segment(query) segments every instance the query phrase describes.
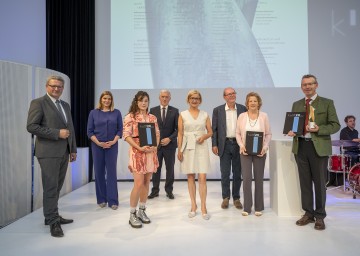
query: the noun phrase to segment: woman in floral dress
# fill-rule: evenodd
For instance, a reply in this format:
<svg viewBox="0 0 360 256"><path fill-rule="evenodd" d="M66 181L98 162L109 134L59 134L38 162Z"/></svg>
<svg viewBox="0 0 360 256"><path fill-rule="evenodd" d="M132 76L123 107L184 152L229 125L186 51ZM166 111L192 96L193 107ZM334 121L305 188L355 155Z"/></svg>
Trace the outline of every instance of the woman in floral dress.
<svg viewBox="0 0 360 256"><path fill-rule="evenodd" d="M145 213L147 197L149 189L149 185L152 173L156 172L158 167L157 148L156 146L140 146L138 126L139 123L155 123L156 143L158 146L160 138L160 133L157 122L157 118L148 112L149 106L149 96L147 92L139 91L133 99L128 114L124 117L123 134L124 140L130 144L129 153L129 162L128 167L134 178L134 185L130 195L130 215L129 224L134 228L141 228L143 223L147 224L151 222ZM136 209L139 202L139 208L137 211Z"/></svg>

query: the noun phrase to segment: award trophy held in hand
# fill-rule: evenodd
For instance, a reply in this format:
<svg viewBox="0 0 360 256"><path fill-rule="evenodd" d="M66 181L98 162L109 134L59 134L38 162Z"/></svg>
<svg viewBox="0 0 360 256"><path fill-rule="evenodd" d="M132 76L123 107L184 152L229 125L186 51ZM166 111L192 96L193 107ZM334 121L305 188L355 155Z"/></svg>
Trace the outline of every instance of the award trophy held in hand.
<svg viewBox="0 0 360 256"><path fill-rule="evenodd" d="M309 121L309 127L310 129L314 129L315 127L315 108L311 106L310 106Z"/></svg>

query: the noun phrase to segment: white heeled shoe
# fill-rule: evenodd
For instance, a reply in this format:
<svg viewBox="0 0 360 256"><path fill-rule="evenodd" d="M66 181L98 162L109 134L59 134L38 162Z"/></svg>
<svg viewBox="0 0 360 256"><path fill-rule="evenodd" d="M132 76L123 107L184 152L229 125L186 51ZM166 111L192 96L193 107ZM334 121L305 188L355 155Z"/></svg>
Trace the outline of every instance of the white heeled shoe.
<svg viewBox="0 0 360 256"><path fill-rule="evenodd" d="M208 213L204 213L203 212L202 217L204 220L209 220L210 219L210 215Z"/></svg>
<svg viewBox="0 0 360 256"><path fill-rule="evenodd" d="M194 218L196 216L196 212L194 211L190 211L188 214L189 219L190 218Z"/></svg>

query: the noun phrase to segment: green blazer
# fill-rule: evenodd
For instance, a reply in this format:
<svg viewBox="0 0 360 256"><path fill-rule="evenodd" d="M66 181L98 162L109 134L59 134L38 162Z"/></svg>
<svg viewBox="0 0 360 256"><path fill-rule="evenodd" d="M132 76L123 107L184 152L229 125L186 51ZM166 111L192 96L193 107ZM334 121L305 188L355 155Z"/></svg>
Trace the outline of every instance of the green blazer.
<svg viewBox="0 0 360 256"><path fill-rule="evenodd" d="M340 128L340 124L337 115L333 100L317 96L315 100L311 104L314 108L315 118L315 122L318 127L319 125L319 131L315 133L311 133L312 140L316 151L319 156L327 156L332 154L332 150L331 139L330 135L336 133ZM300 100L293 103L292 110L294 112L305 112L305 98ZM298 140L298 136L293 137L293 142L292 153L297 154L299 145Z"/></svg>

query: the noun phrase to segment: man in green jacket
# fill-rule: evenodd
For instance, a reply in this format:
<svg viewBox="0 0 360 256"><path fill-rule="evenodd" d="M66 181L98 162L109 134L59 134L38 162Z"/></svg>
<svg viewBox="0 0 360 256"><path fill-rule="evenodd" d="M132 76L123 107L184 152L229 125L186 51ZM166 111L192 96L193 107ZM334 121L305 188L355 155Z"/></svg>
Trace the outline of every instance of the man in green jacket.
<svg viewBox="0 0 360 256"><path fill-rule="evenodd" d="M305 211L305 215L295 223L302 226L315 222L315 230L325 230L324 218L326 217L325 205L326 201L326 191L327 171L328 157L332 152L331 138L330 135L336 133L341 128L333 101L319 96L316 91L318 84L316 77L310 74L302 76L301 89L306 97L293 103L292 112L304 112L308 111L307 120L311 119L309 123L305 120L304 135L297 135L291 131L287 134L293 138L293 145L292 152L294 153L298 168L300 184L302 209ZM315 209L314 206L314 191L315 193ZM310 122L315 122L315 124L310 125Z"/></svg>

